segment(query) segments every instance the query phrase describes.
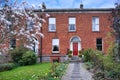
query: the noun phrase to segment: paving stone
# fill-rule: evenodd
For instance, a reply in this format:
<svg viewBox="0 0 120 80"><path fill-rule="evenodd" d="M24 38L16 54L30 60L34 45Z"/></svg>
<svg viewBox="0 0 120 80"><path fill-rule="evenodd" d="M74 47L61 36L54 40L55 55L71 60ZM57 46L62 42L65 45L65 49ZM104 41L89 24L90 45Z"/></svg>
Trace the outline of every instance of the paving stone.
<svg viewBox="0 0 120 80"><path fill-rule="evenodd" d="M68 67L65 74L62 78L61 80L93 80L92 77L93 74L88 71L84 68L83 63L79 62L71 62L73 63L69 63Z"/></svg>

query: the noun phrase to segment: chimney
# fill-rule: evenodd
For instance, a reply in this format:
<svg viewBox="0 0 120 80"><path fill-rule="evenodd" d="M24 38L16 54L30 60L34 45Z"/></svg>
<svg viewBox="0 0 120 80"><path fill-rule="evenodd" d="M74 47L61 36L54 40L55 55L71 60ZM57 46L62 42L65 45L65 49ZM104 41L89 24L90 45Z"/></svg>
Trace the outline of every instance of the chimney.
<svg viewBox="0 0 120 80"><path fill-rule="evenodd" d="M80 9L83 9L83 4L81 2L80 7Z"/></svg>
<svg viewBox="0 0 120 80"><path fill-rule="evenodd" d="M46 9L46 6L44 2L42 4L42 9Z"/></svg>

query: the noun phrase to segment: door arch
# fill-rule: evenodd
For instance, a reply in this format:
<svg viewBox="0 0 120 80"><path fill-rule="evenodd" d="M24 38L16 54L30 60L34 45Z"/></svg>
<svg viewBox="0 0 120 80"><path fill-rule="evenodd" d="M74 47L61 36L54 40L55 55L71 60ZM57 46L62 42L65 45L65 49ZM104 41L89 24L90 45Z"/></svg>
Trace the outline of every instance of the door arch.
<svg viewBox="0 0 120 80"><path fill-rule="evenodd" d="M72 38L71 36L70 43L70 49L73 53L72 52L73 56L78 55L78 51L81 50L81 39L77 36L73 36Z"/></svg>

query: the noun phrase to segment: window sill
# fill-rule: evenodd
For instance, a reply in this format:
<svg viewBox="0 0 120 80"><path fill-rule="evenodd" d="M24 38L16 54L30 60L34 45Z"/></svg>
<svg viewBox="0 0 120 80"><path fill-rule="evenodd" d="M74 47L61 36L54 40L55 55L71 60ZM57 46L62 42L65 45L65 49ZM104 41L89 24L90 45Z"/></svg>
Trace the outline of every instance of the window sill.
<svg viewBox="0 0 120 80"><path fill-rule="evenodd" d="M91 31L94 32L99 33L101 31Z"/></svg>
<svg viewBox="0 0 120 80"><path fill-rule="evenodd" d="M76 30L74 31L67 31L70 32L78 32Z"/></svg>
<svg viewBox="0 0 120 80"><path fill-rule="evenodd" d="M55 33L57 31L47 31L50 33Z"/></svg>
<svg viewBox="0 0 120 80"><path fill-rule="evenodd" d="M59 51L52 51L52 54L59 54Z"/></svg>

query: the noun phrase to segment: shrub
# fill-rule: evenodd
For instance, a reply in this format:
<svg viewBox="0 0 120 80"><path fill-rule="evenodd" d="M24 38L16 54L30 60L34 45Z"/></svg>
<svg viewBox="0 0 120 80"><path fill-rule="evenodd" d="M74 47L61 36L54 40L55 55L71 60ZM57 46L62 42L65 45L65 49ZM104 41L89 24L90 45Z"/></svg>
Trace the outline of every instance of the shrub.
<svg viewBox="0 0 120 80"><path fill-rule="evenodd" d="M23 57L19 60L19 64L22 65L31 65L35 63L36 63L37 58L36 54L32 51L28 51L26 52L21 56Z"/></svg>
<svg viewBox="0 0 120 80"><path fill-rule="evenodd" d="M89 54L91 54L93 50L92 49L88 49L83 51L84 59L85 62L90 62L91 60L91 55Z"/></svg>
<svg viewBox="0 0 120 80"><path fill-rule="evenodd" d="M0 71L5 71L10 70L16 67L17 66L13 63L3 63L5 64L0 64Z"/></svg>
<svg viewBox="0 0 120 80"><path fill-rule="evenodd" d="M9 51L9 53L10 53L12 58L14 62L19 64L19 62L21 59L23 54L27 51L28 51L28 49L24 47L20 47L16 48L12 50Z"/></svg>
<svg viewBox="0 0 120 80"><path fill-rule="evenodd" d="M68 57L70 57L71 59L72 55L72 51L70 49L68 52Z"/></svg>
<svg viewBox="0 0 120 80"><path fill-rule="evenodd" d="M67 66L66 67L66 63L54 63L52 66L51 71L48 75L47 79L48 78L47 80L61 80L61 78L63 75L65 71Z"/></svg>
<svg viewBox="0 0 120 80"><path fill-rule="evenodd" d="M19 47L15 49L9 51L14 62L18 64L19 65L31 65L35 63L36 63L37 56L36 55L34 52L24 47Z"/></svg>

